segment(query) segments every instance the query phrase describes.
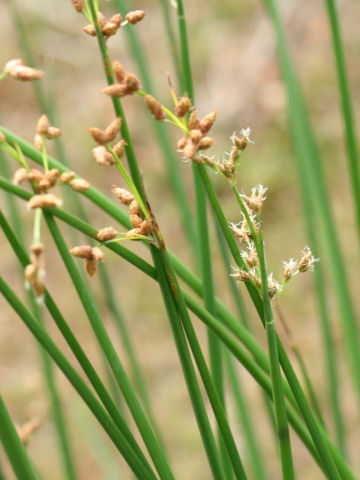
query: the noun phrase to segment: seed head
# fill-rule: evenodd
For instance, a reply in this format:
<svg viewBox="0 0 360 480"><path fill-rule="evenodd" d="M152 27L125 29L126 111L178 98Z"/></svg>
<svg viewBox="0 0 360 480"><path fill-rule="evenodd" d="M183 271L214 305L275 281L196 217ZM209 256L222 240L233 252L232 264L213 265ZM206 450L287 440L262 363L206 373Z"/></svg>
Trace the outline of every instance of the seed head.
<svg viewBox="0 0 360 480"><path fill-rule="evenodd" d="M263 205L264 200L266 200L265 194L268 189L259 184L251 189L251 194L250 196L242 195L243 199L250 209L254 210L255 212L259 213L262 211Z"/></svg>
<svg viewBox="0 0 360 480"><path fill-rule="evenodd" d="M47 116L48 115L43 114L39 119L37 123L37 133L41 135L46 135L48 131L50 126L50 122Z"/></svg>
<svg viewBox="0 0 360 480"><path fill-rule="evenodd" d="M192 103L190 99L186 93L185 95L181 97L176 105L175 110L176 115L181 118L185 116L190 110L192 106Z"/></svg>
<svg viewBox="0 0 360 480"><path fill-rule="evenodd" d="M85 7L84 0L72 0L73 5L77 12L81 13L84 9Z"/></svg>
<svg viewBox="0 0 360 480"><path fill-rule="evenodd" d="M106 227L98 231L96 238L101 241L111 240L115 238L117 236L118 232L111 226L107 227Z"/></svg>
<svg viewBox="0 0 360 480"><path fill-rule="evenodd" d="M274 273L270 273L270 274L268 277L268 289L270 298L271 298L275 297L277 293L279 293L281 289L281 285L274 279L273 274Z"/></svg>
<svg viewBox="0 0 360 480"><path fill-rule="evenodd" d="M113 148L114 153L116 154L119 159L123 156L125 148L125 147L127 144L125 140L123 139L122 139L114 145Z"/></svg>
<svg viewBox="0 0 360 480"><path fill-rule="evenodd" d="M97 147L95 147L92 151L93 155L97 163L103 166L111 166L115 164L115 160L111 153L107 151L106 147L102 145L101 145Z"/></svg>
<svg viewBox="0 0 360 480"><path fill-rule="evenodd" d="M95 141L100 145L105 145L107 142L108 144L108 139L106 133L102 130L96 127L90 127L92 128L88 128L88 131Z"/></svg>
<svg viewBox="0 0 360 480"><path fill-rule="evenodd" d="M247 147L248 143L254 143L250 138L251 131L250 127L245 128L247 129L241 129L240 133L241 137L237 137L234 133L231 139L233 143L239 150L243 150Z"/></svg>
<svg viewBox="0 0 360 480"><path fill-rule="evenodd" d="M46 138L52 140L58 138L62 133L61 129L54 127L50 126L46 135Z"/></svg>
<svg viewBox="0 0 360 480"><path fill-rule="evenodd" d="M89 189L90 188L90 184L85 180L80 178L76 178L71 181L70 182L71 187L75 190L78 191L84 191Z"/></svg>
<svg viewBox="0 0 360 480"><path fill-rule="evenodd" d="M75 257L81 258L84 259L90 259L92 255L92 247L89 245L80 245L82 246L77 246L70 249L70 253Z"/></svg>
<svg viewBox="0 0 360 480"><path fill-rule="evenodd" d="M297 273L298 269L298 261L293 259L294 258L289 258L291 259L287 262L284 261L283 264L284 269L283 276L283 280L286 281L290 280L290 279L293 275Z"/></svg>
<svg viewBox="0 0 360 480"><path fill-rule="evenodd" d="M153 115L155 119L159 121L163 121L165 118L165 113L163 109L162 108L161 103L152 96L150 95L146 95L145 99L146 105L148 109Z"/></svg>
<svg viewBox="0 0 360 480"><path fill-rule="evenodd" d="M198 115L196 111L194 111L190 114L188 126L190 130L196 129L200 129L200 120Z"/></svg>
<svg viewBox="0 0 360 480"><path fill-rule="evenodd" d="M116 78L117 82L122 83L125 79L127 72L118 60L114 60L112 65L113 69L113 72Z"/></svg>
<svg viewBox="0 0 360 480"><path fill-rule="evenodd" d="M4 68L4 72L8 72L12 78L23 81L28 81L37 80L42 78L44 74L42 71L23 65L22 59L12 59L6 63Z"/></svg>
<svg viewBox="0 0 360 480"><path fill-rule="evenodd" d="M200 123L200 129L204 135L205 134L209 132L209 131L212 127L215 121L217 113L217 111L213 111L202 119Z"/></svg>
<svg viewBox="0 0 360 480"><path fill-rule="evenodd" d="M235 273L229 275L233 278L239 281L243 282L247 282L252 280L252 277L250 273L246 271L241 269L237 269Z"/></svg>
<svg viewBox="0 0 360 480"><path fill-rule="evenodd" d="M208 149L212 146L214 142L213 138L207 136L202 138L201 139L199 142L199 150L203 150Z"/></svg>
<svg viewBox="0 0 360 480"><path fill-rule="evenodd" d="M247 248L247 250L241 252L241 255L243 259L246 263L250 269L255 267L259 264L259 260L257 254L254 242L249 242Z"/></svg>
<svg viewBox="0 0 360 480"><path fill-rule="evenodd" d="M141 10L130 11L126 16L126 19L129 23L133 25L139 22L144 18L145 14L145 12Z"/></svg>
<svg viewBox="0 0 360 480"><path fill-rule="evenodd" d="M28 173L26 169L24 168L20 168L16 170L13 176L12 182L16 185L20 185L21 184L26 180L28 179Z"/></svg>
<svg viewBox="0 0 360 480"><path fill-rule="evenodd" d="M54 186L60 174L58 169L54 168L49 170L45 173L45 175L46 179L50 182L50 186Z"/></svg>
<svg viewBox="0 0 360 480"><path fill-rule="evenodd" d="M59 207L62 203L62 201L57 197L53 194L49 193L44 194L34 195L28 202L28 204L29 208L33 209L38 208L44 208Z"/></svg>
<svg viewBox="0 0 360 480"><path fill-rule="evenodd" d="M115 194L123 204L129 206L134 199L134 195L122 188L113 185L111 191L111 192Z"/></svg>
<svg viewBox="0 0 360 480"><path fill-rule="evenodd" d="M63 183L67 183L71 181L74 177L75 176L74 172L66 171L68 172L63 172L60 176L60 181Z"/></svg>
<svg viewBox="0 0 360 480"><path fill-rule="evenodd" d="M121 127L122 121L120 117L118 117L110 123L105 130L105 134L107 138L107 143L114 141L119 132Z"/></svg>
<svg viewBox="0 0 360 480"><path fill-rule="evenodd" d="M303 272L312 271L314 270L314 263L318 262L321 260L319 258L315 258L311 251L310 247L306 246L302 252L302 258L299 260L298 265L299 272Z"/></svg>

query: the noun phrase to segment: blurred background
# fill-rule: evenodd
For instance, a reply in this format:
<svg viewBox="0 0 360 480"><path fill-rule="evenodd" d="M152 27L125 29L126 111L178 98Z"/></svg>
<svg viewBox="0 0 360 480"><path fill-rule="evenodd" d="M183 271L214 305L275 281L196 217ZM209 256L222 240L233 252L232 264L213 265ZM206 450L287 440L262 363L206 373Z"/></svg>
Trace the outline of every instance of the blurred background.
<svg viewBox="0 0 360 480"><path fill-rule="evenodd" d="M269 269L281 279L282 261L297 256L307 242L302 213L300 190L287 118L287 101L276 58L276 47L272 26L260 0L185 1L196 104L201 116L218 109L218 117L212 132L215 142L213 152L219 155L230 150L230 135L249 125L253 141L242 158L238 181L245 191L259 182L269 188L263 216ZM125 186L112 170L96 164L90 152L95 144L87 132L89 126L104 128L113 118L112 103L100 91L106 84L96 40L82 33L85 17L76 13L70 0L8 0L0 2L0 66L12 58L22 57L13 8L15 4L25 24L38 67L45 71L44 85L57 111L57 126L61 127L67 155L74 170L111 198L110 185ZM145 374L155 412L177 479L207 480L210 476L173 341L157 285L111 252L106 252L105 262L111 272L115 292ZM359 262L355 227L331 41L324 1L302 2L291 0L279 2L291 47L320 149L354 298L358 298L357 282ZM1 392L16 423L20 425L35 417L40 418L40 426L29 441L28 452L46 480L62 480L63 476L48 396L45 389L37 344L16 315L0 297L0 368ZM148 196L169 248L193 268L194 262L176 207L163 156L158 146L151 119L139 96L125 98L124 105ZM56 375L76 457L78 479L101 479L130 478L127 468L105 437L87 409L58 370ZM320 327L313 292L313 277L309 274L294 278L279 301L294 339L304 357L331 432L331 424ZM124 27L108 41L111 57L120 60L127 70L139 73L129 51L125 28L136 28L149 63L157 95L166 105L171 106L167 77L168 72L180 95L171 50L166 39L163 11L158 0L130 1L130 9L145 9L146 17L139 25ZM81 305L44 224L42 235L45 246L47 285L87 353L100 370L104 371L98 348ZM39 109L32 85L5 78L0 84L0 123L32 143L38 117L44 112ZM360 438L355 400L342 350L338 313L329 283L328 295L334 338L339 354L338 370L351 460L360 473L358 450ZM268 479L281 478L277 450L259 388L244 369L239 368L266 464ZM359 105L360 62L359 1L341 0L338 4L344 37L348 71L356 111ZM24 299L23 282L17 261L1 233L0 269L5 278ZM233 310L233 305L217 245L214 224L210 221L212 253L217 292ZM319 479L321 474L305 449L293 434L295 464L303 480ZM118 333L109 319L98 276L90 282L97 302L121 358L127 363ZM240 214L229 189L222 179L211 175L229 221L239 222ZM85 200L84 204L95 227L118 226ZM242 292L254 331L263 346L266 342L262 328L242 286ZM180 169L192 207L193 197L191 166L179 158ZM16 203L28 233L27 246L31 243L33 217L22 201ZM60 347L69 352L51 319L46 317L49 332ZM100 10L108 17L117 11L113 1L99 0ZM149 259L147 250L139 244L127 244L129 248ZM193 320L200 337L206 344L206 333L198 320ZM229 396L229 415L234 426L239 423ZM14 478L1 450L0 457L8 479ZM169 124L174 152L180 134ZM235 429L241 452L246 452L239 425ZM170 12L176 34L176 12L170 2ZM7 199L0 191L0 202L7 213ZM73 246L67 228L61 225L69 246ZM327 274L327 258L322 256L323 268ZM286 346L289 342L279 328ZM11 172L17 168L12 161Z"/></svg>

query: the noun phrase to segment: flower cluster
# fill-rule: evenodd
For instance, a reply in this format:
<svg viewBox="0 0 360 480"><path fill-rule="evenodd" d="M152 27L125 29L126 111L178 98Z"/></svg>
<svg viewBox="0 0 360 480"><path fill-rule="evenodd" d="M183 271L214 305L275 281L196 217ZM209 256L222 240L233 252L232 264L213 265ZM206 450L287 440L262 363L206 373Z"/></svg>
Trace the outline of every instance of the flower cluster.
<svg viewBox="0 0 360 480"><path fill-rule="evenodd" d="M31 287L33 290L39 303L41 303L43 299L43 295L45 290L45 286L43 282L45 275L44 260L43 255L44 247L42 243L36 243L31 246L31 252L30 257L31 263L25 267L25 273L26 287L29 288Z"/></svg>
<svg viewBox="0 0 360 480"><path fill-rule="evenodd" d="M114 185L112 188L112 191L121 202L123 204L129 207L129 215L131 224L133 228L126 233L126 238L135 239L139 236L146 236L150 234L153 229L153 225L151 220L147 219L143 219L141 215L141 210L138 203L133 194L122 188L120 188Z"/></svg>
<svg viewBox="0 0 360 480"><path fill-rule="evenodd" d="M104 131L95 127L88 128L88 130L92 137L99 144L92 151L94 157L97 163L104 166L110 166L115 164L115 159L113 155L107 150L106 145L115 140L120 131L121 125L121 118L117 118L109 124ZM115 144L112 148L117 157L121 158L124 152L126 142L122 139Z"/></svg>
<svg viewBox="0 0 360 480"><path fill-rule="evenodd" d="M90 277L93 277L96 272L97 268L97 262L104 259L104 254L100 248L96 247L92 247L89 245L80 245L82 246L77 246L70 249L70 253L75 257L82 258L84 261L86 271Z"/></svg>
<svg viewBox="0 0 360 480"><path fill-rule="evenodd" d="M4 74L8 74L14 79L22 81L29 81L38 80L42 78L44 74L41 70L38 70L24 65L22 59L10 59L6 64L3 70Z"/></svg>
<svg viewBox="0 0 360 480"><path fill-rule="evenodd" d="M118 60L113 61L113 72L116 79L116 83L109 85L102 90L102 94L103 93L112 97L118 97L118 98L133 94L141 88L140 82L136 76L132 73L127 72Z"/></svg>

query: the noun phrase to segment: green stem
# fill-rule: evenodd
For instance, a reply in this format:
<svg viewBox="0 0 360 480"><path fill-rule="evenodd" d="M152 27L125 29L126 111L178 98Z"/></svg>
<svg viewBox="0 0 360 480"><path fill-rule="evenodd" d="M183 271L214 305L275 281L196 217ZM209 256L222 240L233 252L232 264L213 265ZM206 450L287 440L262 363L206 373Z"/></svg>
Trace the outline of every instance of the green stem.
<svg viewBox="0 0 360 480"><path fill-rule="evenodd" d="M20 439L2 397L0 395L0 438L18 480L37 480L37 476L33 469L25 448Z"/></svg>
<svg viewBox="0 0 360 480"><path fill-rule="evenodd" d="M156 477L150 474L137 457L124 437L113 423L111 419L88 387L64 356L43 328L39 325L1 276L0 278L0 291L9 303L42 346L43 346L71 383L98 420L137 477L140 479L149 479L154 480Z"/></svg>
<svg viewBox="0 0 360 480"><path fill-rule="evenodd" d="M102 382L78 341L56 305L49 292L45 289L45 294L44 303L49 312L67 343L75 356L100 399L116 425L146 467L151 471L150 467L132 434ZM23 268L30 263L30 259L24 247L17 238L0 209L0 225L15 254Z"/></svg>
<svg viewBox="0 0 360 480"><path fill-rule="evenodd" d="M360 237L360 177L358 151L355 124L352 106L351 96L347 74L346 64L338 13L337 12L335 0L325 0L330 26L331 26L333 49L335 60L339 91L341 99L341 104L344 126L344 132L348 158L348 165L352 187L355 206L356 223L359 237Z"/></svg>
<svg viewBox="0 0 360 480"><path fill-rule="evenodd" d="M98 311L92 296L80 274L59 230L52 216L45 214L45 219L64 263L72 280L94 332L98 342L106 357L127 403L153 461L159 474L162 479L173 479L173 476L165 458L162 449L157 440L139 402L108 334Z"/></svg>
<svg viewBox="0 0 360 480"><path fill-rule="evenodd" d="M269 353L270 365L270 374L272 387L278 438L282 468L283 479L290 480L295 478L290 439L287 416L285 406L285 402L281 378L281 371L279 361L277 336L274 323L274 319L268 289L267 272L262 232L260 230L258 240L258 253L261 272L262 291L264 311L264 315L266 334Z"/></svg>

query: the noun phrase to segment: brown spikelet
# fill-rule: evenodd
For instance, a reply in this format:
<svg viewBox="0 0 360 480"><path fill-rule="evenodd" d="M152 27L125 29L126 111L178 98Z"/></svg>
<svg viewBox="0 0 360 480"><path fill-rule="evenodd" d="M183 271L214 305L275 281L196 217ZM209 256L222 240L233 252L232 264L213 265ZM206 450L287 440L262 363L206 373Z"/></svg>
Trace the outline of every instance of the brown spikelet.
<svg viewBox="0 0 360 480"><path fill-rule="evenodd" d="M90 259L92 255L92 247L89 245L80 245L82 246L77 246L70 249L70 253L75 257L81 258L84 259Z"/></svg>
<svg viewBox="0 0 360 480"><path fill-rule="evenodd" d="M115 161L114 157L112 156L110 152L108 152L105 146L101 145L97 147L95 147L92 151L93 155L97 163L103 166L110 166L114 165Z"/></svg>
<svg viewBox="0 0 360 480"><path fill-rule="evenodd" d="M149 111L152 113L156 120L163 121L165 118L165 113L162 108L161 103L152 96L150 95L146 95L145 99L146 105Z"/></svg>
<svg viewBox="0 0 360 480"><path fill-rule="evenodd" d="M67 183L71 181L74 177L75 176L74 172L63 172L60 176L60 181L63 183Z"/></svg>
<svg viewBox="0 0 360 480"><path fill-rule="evenodd" d="M180 98L175 108L175 112L177 116L181 118L185 116L190 110L192 106L191 100L188 96L188 95L184 95L184 96Z"/></svg>
<svg viewBox="0 0 360 480"><path fill-rule="evenodd" d="M83 27L82 26L82 30L87 34L91 36L96 36L96 30L94 26L95 25L89 24Z"/></svg>
<svg viewBox="0 0 360 480"><path fill-rule="evenodd" d="M71 181L70 182L71 187L75 190L78 191L84 191L89 189L90 188L90 184L85 180L80 178L76 178Z"/></svg>
<svg viewBox="0 0 360 480"><path fill-rule="evenodd" d="M101 241L111 240L115 238L117 236L118 232L111 226L103 228L100 230L99 230L96 236L97 239Z"/></svg>
<svg viewBox="0 0 360 480"><path fill-rule="evenodd" d="M134 199L134 195L122 188L113 185L111 191L111 192L115 194L120 201L125 205L129 206Z"/></svg>
<svg viewBox="0 0 360 480"><path fill-rule="evenodd" d="M37 123L37 133L41 135L46 135L48 131L50 126L50 122L48 117L46 116L48 115L43 114L39 119Z"/></svg>
<svg viewBox="0 0 360 480"><path fill-rule="evenodd" d="M133 25L139 22L144 18L145 14L145 12L141 10L130 11L126 16L126 19L129 23Z"/></svg>
<svg viewBox="0 0 360 480"><path fill-rule="evenodd" d="M119 98L124 97L127 93L127 87L125 84L115 83L117 84L110 85L104 88L101 92L112 97Z"/></svg>
<svg viewBox="0 0 360 480"><path fill-rule="evenodd" d="M190 130L196 129L200 129L200 120L198 115L196 111L193 111L190 115L189 121L188 125Z"/></svg>
<svg viewBox="0 0 360 480"><path fill-rule="evenodd" d="M104 145L109 142L108 141L106 134L104 131L96 127L90 127L92 128L88 128L88 131L95 141L100 145Z"/></svg>
<svg viewBox="0 0 360 480"><path fill-rule="evenodd" d="M118 158L121 158L123 155L125 150L125 146L127 145L126 141L123 139L122 139L114 145L113 148L114 153L116 154Z"/></svg>
<svg viewBox="0 0 360 480"><path fill-rule="evenodd" d="M41 151L43 147L43 139L42 135L41 135L37 133L34 138L34 145L37 150Z"/></svg>
<svg viewBox="0 0 360 480"><path fill-rule="evenodd" d="M212 112L204 117L200 122L200 129L204 135L205 134L209 132L209 131L212 127L216 119L217 112L215 111Z"/></svg>
<svg viewBox="0 0 360 480"><path fill-rule="evenodd" d="M72 0L73 5L77 12L81 13L84 9L85 7L84 0Z"/></svg>
<svg viewBox="0 0 360 480"><path fill-rule="evenodd" d="M117 82L122 83L125 79L127 73L126 71L118 60L114 60L112 65L113 69L113 72L117 81Z"/></svg>
<svg viewBox="0 0 360 480"><path fill-rule="evenodd" d="M199 142L199 150L204 150L209 148L213 145L214 141L211 137L203 137Z"/></svg>
<svg viewBox="0 0 360 480"><path fill-rule="evenodd" d="M28 205L31 209L40 208L44 208L57 207L61 205L61 200L53 194L49 193L44 194L35 195L28 201Z"/></svg>
<svg viewBox="0 0 360 480"><path fill-rule="evenodd" d="M120 131L122 121L120 117L118 117L109 124L105 130L105 134L107 138L107 143L114 141L116 137Z"/></svg>
<svg viewBox="0 0 360 480"><path fill-rule="evenodd" d="M46 135L45 135L47 139L51 139L50 140L58 138L62 133L61 129L54 127L50 126Z"/></svg>
<svg viewBox="0 0 360 480"><path fill-rule="evenodd" d="M19 168L21 169L17 169L14 174L12 180L12 182L16 185L22 184L24 181L28 179L28 173L26 169L24 168Z"/></svg>

